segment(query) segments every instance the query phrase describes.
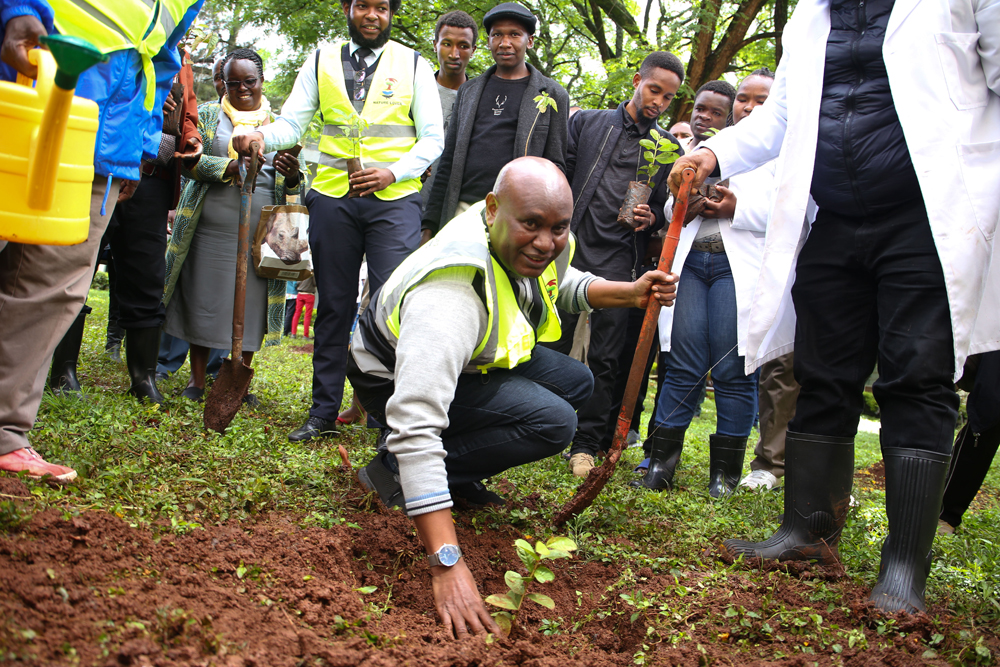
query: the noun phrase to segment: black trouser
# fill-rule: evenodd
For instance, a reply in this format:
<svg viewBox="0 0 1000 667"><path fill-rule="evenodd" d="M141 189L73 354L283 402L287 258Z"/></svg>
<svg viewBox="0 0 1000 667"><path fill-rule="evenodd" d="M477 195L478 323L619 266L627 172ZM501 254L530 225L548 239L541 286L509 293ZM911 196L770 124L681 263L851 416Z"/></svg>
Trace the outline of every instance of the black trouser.
<svg viewBox="0 0 1000 667"><path fill-rule="evenodd" d="M463 373L459 376L454 398L448 409L449 426L441 434L449 482L453 486L485 479L508 469L557 454L568 445L576 423L575 411L591 393L591 374L583 364L551 349L536 347L530 359L512 369L494 369L487 373ZM363 374L350 356L348 363L348 372L357 397L371 416L381 423L386 423L386 404L396 388L392 380Z"/></svg>
<svg viewBox="0 0 1000 667"><path fill-rule="evenodd" d="M989 352L979 356L974 382L967 403L969 421L957 436L951 466L942 504L941 518L953 526L958 526L964 514L977 494L985 479L1000 444L1000 352ZM966 364L966 375L970 372L970 364Z"/></svg>
<svg viewBox="0 0 1000 667"><path fill-rule="evenodd" d="M291 327L296 304L296 298L288 299L286 296L283 334L288 337L293 333Z"/></svg>
<svg viewBox="0 0 1000 667"><path fill-rule="evenodd" d="M394 201L383 201L373 195L361 198L334 198L311 189L304 200L310 211L309 240L314 260L314 273L318 295L316 320L314 329L313 380L311 416L332 421L339 415L342 401L351 328L357 308L358 278L363 257L367 258L370 293L374 293L388 278L391 273L419 244L421 215L421 200L418 192Z"/></svg>
<svg viewBox="0 0 1000 667"><path fill-rule="evenodd" d="M115 292L117 296L119 312L118 325L125 329L142 329L162 326L165 316L165 308L162 303L165 275L165 254L167 246L167 215L173 201L174 188L172 182L144 174L132 198L116 206L108 230L108 238L111 246L115 273Z"/></svg>
<svg viewBox="0 0 1000 667"><path fill-rule="evenodd" d="M821 209L798 259L792 295L797 317L795 340L794 376L802 388L789 431L827 436L854 437L862 410L864 384L877 360L880 374L872 389L881 411L881 447L908 448L950 453L960 400L953 386L954 352L950 313L942 269L923 203L918 203L882 216L849 219Z"/></svg>
<svg viewBox="0 0 1000 667"><path fill-rule="evenodd" d="M587 364L594 376L594 390L590 397L578 410L578 424L571 449L573 453L582 452L595 454L604 446L607 434L613 431L614 420L609 420L609 413L613 412L616 418L621 405L621 396L618 397L617 408L613 410L614 392L619 373L619 361L626 338L629 309L614 308L593 311L590 316L590 343L587 355Z"/></svg>
<svg viewBox="0 0 1000 667"><path fill-rule="evenodd" d="M608 426L601 449L610 450L627 383L645 315L645 309L628 308L626 335L618 360L618 371L608 417ZM653 339L632 416L630 429L640 432L640 423L649 384L648 378L659 349L658 331L654 328Z"/></svg>

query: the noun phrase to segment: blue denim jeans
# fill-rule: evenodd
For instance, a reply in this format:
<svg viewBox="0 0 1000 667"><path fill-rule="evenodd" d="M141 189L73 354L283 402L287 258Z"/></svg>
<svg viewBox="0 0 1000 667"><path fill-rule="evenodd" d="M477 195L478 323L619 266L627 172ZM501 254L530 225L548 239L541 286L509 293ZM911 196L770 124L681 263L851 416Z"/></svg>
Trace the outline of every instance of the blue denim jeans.
<svg viewBox="0 0 1000 667"><path fill-rule="evenodd" d="M570 444L577 426L576 410L589 398L593 390L593 376L585 365L559 352L536 346L529 361L509 370L492 370L485 374L461 373L448 414L450 426L441 433L450 487L482 480L509 469L558 454ZM360 401L374 418L385 424L385 404L394 391L393 382L363 375L350 356L348 364L348 376Z"/></svg>
<svg viewBox="0 0 1000 667"><path fill-rule="evenodd" d="M657 406L655 420L657 427L688 428L701 396L699 386L705 373L711 368L717 411L717 433L724 436L745 437L749 435L757 413L757 375L747 376L744 371L744 357L737 354L737 307L734 281L726 253L711 253L692 250L686 259L677 292L667 373Z"/></svg>

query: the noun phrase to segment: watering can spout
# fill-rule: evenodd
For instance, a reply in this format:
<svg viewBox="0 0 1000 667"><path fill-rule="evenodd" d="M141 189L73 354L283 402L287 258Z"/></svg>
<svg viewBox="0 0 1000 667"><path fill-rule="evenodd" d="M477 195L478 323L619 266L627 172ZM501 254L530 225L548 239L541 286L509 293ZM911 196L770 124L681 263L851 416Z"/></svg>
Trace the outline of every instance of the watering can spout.
<svg viewBox="0 0 1000 667"><path fill-rule="evenodd" d="M50 51L34 50L28 53L30 61L39 67L37 90L46 100L42 121L33 140L28 170L27 204L32 209L45 212L51 208L65 133L74 97L73 93L80 75L91 66L107 60L107 56L88 42L77 37L65 35L49 35L39 39Z"/></svg>

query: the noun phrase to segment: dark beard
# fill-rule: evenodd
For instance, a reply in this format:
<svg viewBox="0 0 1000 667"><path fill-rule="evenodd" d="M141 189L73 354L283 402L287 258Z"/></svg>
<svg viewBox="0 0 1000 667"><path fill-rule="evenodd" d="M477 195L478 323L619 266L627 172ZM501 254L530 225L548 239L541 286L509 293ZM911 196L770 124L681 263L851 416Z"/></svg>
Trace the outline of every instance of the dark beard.
<svg viewBox="0 0 1000 667"><path fill-rule="evenodd" d="M359 47L368 48L374 50L383 47L387 42L389 38L392 26L391 21L387 28L374 38L370 39L364 37L352 22L348 20L348 28L350 37Z"/></svg>

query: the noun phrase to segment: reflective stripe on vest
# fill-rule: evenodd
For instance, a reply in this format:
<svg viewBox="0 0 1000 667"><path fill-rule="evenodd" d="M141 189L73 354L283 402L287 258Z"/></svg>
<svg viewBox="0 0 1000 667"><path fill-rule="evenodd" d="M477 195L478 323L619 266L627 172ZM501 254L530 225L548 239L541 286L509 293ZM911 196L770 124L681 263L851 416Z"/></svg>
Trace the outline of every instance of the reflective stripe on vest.
<svg viewBox="0 0 1000 667"><path fill-rule="evenodd" d="M155 101L156 79L152 58L158 53L185 13L198 0L49 0L55 15L54 22L60 33L81 37L90 42L104 54L125 49L135 49L140 56L146 83L144 101L145 110L152 111Z"/></svg>
<svg viewBox="0 0 1000 667"><path fill-rule="evenodd" d="M379 59L360 117L369 124L359 141L361 160L365 168L385 168L395 163L415 145L417 140L416 128L410 114L413 96L414 54L413 50L389 40ZM322 49L319 54L318 73L319 108L325 123L319 144L320 158L316 176L311 187L328 196L343 197L348 191L347 159L354 157L354 141L347 136L352 132L351 121L359 116L347 94L342 59L343 42L333 47ZM375 194L380 200L396 200L420 190L419 177L392 184Z"/></svg>
<svg viewBox="0 0 1000 667"><path fill-rule="evenodd" d="M375 320L380 333L395 347L400 331L400 308L406 293L436 271L456 267L473 267L485 276L487 319L486 333L475 349L470 364L484 372L492 368L511 368L530 359L535 342L555 341L561 337L561 328L555 304L559 284L571 260L575 243L571 243L557 259L549 265L538 279L543 301L546 307L545 316L536 333L518 306L517 297L505 271L489 251L487 230L483 221L484 202L479 202L444 226L435 237L404 260L382 287L376 307Z"/></svg>

